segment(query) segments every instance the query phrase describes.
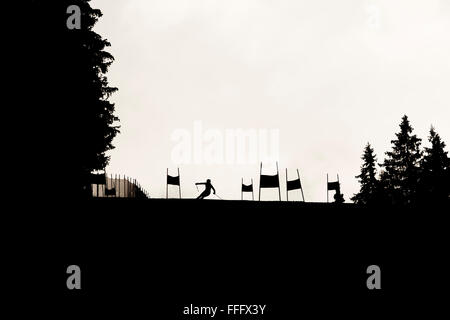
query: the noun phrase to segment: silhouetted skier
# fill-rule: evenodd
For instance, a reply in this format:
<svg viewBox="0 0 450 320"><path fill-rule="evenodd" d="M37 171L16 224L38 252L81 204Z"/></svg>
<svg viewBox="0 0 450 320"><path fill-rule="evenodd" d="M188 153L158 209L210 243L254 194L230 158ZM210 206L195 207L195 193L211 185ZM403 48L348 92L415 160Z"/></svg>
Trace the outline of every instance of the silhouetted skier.
<svg viewBox="0 0 450 320"><path fill-rule="evenodd" d="M198 199L202 199L210 195L211 189L212 189L214 194L216 193L215 188L212 186L210 178L209 180L208 178L206 182L198 183L195 184L197 185L205 185L205 190L196 198Z"/></svg>

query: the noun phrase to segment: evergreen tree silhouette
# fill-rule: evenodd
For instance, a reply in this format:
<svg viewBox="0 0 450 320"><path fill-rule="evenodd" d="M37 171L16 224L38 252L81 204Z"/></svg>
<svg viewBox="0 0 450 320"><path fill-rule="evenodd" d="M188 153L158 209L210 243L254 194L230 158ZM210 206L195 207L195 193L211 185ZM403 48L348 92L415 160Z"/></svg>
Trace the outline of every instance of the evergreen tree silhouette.
<svg viewBox="0 0 450 320"><path fill-rule="evenodd" d="M376 165L377 161L374 150L368 142L362 156L363 163L361 167L361 173L356 177L361 185L359 193L356 194L351 198L355 203L363 205L374 205L379 199L379 182L376 177L377 173Z"/></svg>
<svg viewBox="0 0 450 320"><path fill-rule="evenodd" d="M428 139L431 145L430 147L425 147L425 153L421 165L422 172L421 173L421 178L419 186L420 188L420 202L423 203L434 204L448 201L450 193L450 159L448 156L448 152L444 151L446 146L439 135L432 126L431 128Z"/></svg>
<svg viewBox="0 0 450 320"><path fill-rule="evenodd" d="M21 58L20 69L23 73L22 82L22 95L20 99L21 119L18 123L18 130L23 133L18 147L26 154L23 166L35 174L42 174L41 182L51 186L51 192L42 193L58 196L82 197L91 195L89 179L90 173L94 170L102 170L107 166L109 159L105 152L114 148L112 142L119 130L114 104L109 101L110 96L118 89L109 86L106 74L113 60L113 56L104 50L111 44L92 29L102 15L101 11L90 7L90 0L29 0L24 2L24 13L22 29L23 49L27 56ZM77 5L81 10L81 29L69 29L66 22L71 15L67 12L70 5Z"/></svg>
<svg viewBox="0 0 450 320"><path fill-rule="evenodd" d="M334 201L335 199L334 203L339 204L341 204L345 202L344 196L341 192L340 189L341 188L337 189L335 194L334 195Z"/></svg>
<svg viewBox="0 0 450 320"><path fill-rule="evenodd" d="M392 151L386 152L387 157L381 165L384 169L380 178L385 189L384 191L390 202L395 205L415 205L417 198L417 185L419 177L420 167L420 162L422 157L422 153L420 149L421 139L412 134L413 129L410 124L408 117L404 115L400 124L400 132L396 134L397 139L391 141L392 145Z"/></svg>

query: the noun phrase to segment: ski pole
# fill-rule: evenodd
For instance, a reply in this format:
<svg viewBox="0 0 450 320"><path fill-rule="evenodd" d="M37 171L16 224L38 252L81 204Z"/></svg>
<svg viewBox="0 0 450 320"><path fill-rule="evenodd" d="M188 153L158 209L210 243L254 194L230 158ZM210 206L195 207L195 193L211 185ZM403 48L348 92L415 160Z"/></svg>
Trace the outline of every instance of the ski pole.
<svg viewBox="0 0 450 320"><path fill-rule="evenodd" d="M221 200L225 200L221 198L221 197L214 193L214 195L220 199Z"/></svg>

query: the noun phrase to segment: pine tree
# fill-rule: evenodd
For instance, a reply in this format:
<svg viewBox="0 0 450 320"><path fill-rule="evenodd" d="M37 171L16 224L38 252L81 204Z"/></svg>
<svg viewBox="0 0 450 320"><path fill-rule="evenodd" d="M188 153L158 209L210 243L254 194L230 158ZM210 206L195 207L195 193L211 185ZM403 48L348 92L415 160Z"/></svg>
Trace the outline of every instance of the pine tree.
<svg viewBox="0 0 450 320"><path fill-rule="evenodd" d="M109 85L106 75L114 57L104 50L111 44L92 29L102 15L101 11L90 7L90 0L28 0L24 6L23 32L22 37L24 46L23 51L30 54L23 57L19 68L24 76L21 83L24 93L19 101L22 117L19 130L25 133L19 146L28 153L24 165L29 171L44 174L42 181L52 185L52 193L60 193L73 197L77 197L90 194L89 176L92 171L105 169L109 161L106 152L114 148L112 141L119 131L117 125L118 119L115 115L115 105L108 100L117 89ZM67 22L70 16L67 9L73 5L79 6L81 14L81 29L68 29ZM35 142L29 144L30 136ZM54 186L65 186L60 188Z"/></svg>
<svg viewBox="0 0 450 320"><path fill-rule="evenodd" d="M420 195L422 203L439 203L443 201L447 201L450 193L450 181L449 177L450 171L450 159L448 156L448 152L444 151L446 146L439 135L432 126L431 128L428 140L432 146L425 148L425 154L422 161L421 166L422 171L421 175L420 188L421 193Z"/></svg>
<svg viewBox="0 0 450 320"><path fill-rule="evenodd" d="M386 188L384 191L389 198L392 204L397 205L415 205L417 198L417 184L419 177L420 162L422 157L422 153L420 149L421 139L412 134L413 129L411 126L407 116L405 114L400 125L400 132L396 134L397 139L391 141L392 145L392 151L386 152L387 157L382 165L384 171L381 176L382 183Z"/></svg>
<svg viewBox="0 0 450 320"><path fill-rule="evenodd" d="M362 156L363 163L361 167L361 173L356 177L361 185L359 193L355 194L352 199L355 203L365 205L372 205L376 203L378 196L379 183L376 177L377 173L376 165L377 161L374 150L368 142Z"/></svg>

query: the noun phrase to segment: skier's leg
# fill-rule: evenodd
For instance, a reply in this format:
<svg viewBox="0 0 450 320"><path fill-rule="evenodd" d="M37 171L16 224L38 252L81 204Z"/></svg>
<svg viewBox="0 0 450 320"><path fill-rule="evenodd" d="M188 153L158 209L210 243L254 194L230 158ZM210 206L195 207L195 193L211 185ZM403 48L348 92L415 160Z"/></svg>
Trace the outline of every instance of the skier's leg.
<svg viewBox="0 0 450 320"><path fill-rule="evenodd" d="M206 190L202 192L198 198L199 199L203 199L208 196L209 196L210 192L209 192Z"/></svg>
<svg viewBox="0 0 450 320"><path fill-rule="evenodd" d="M203 199L210 194L206 191L204 191L196 198L199 199Z"/></svg>

